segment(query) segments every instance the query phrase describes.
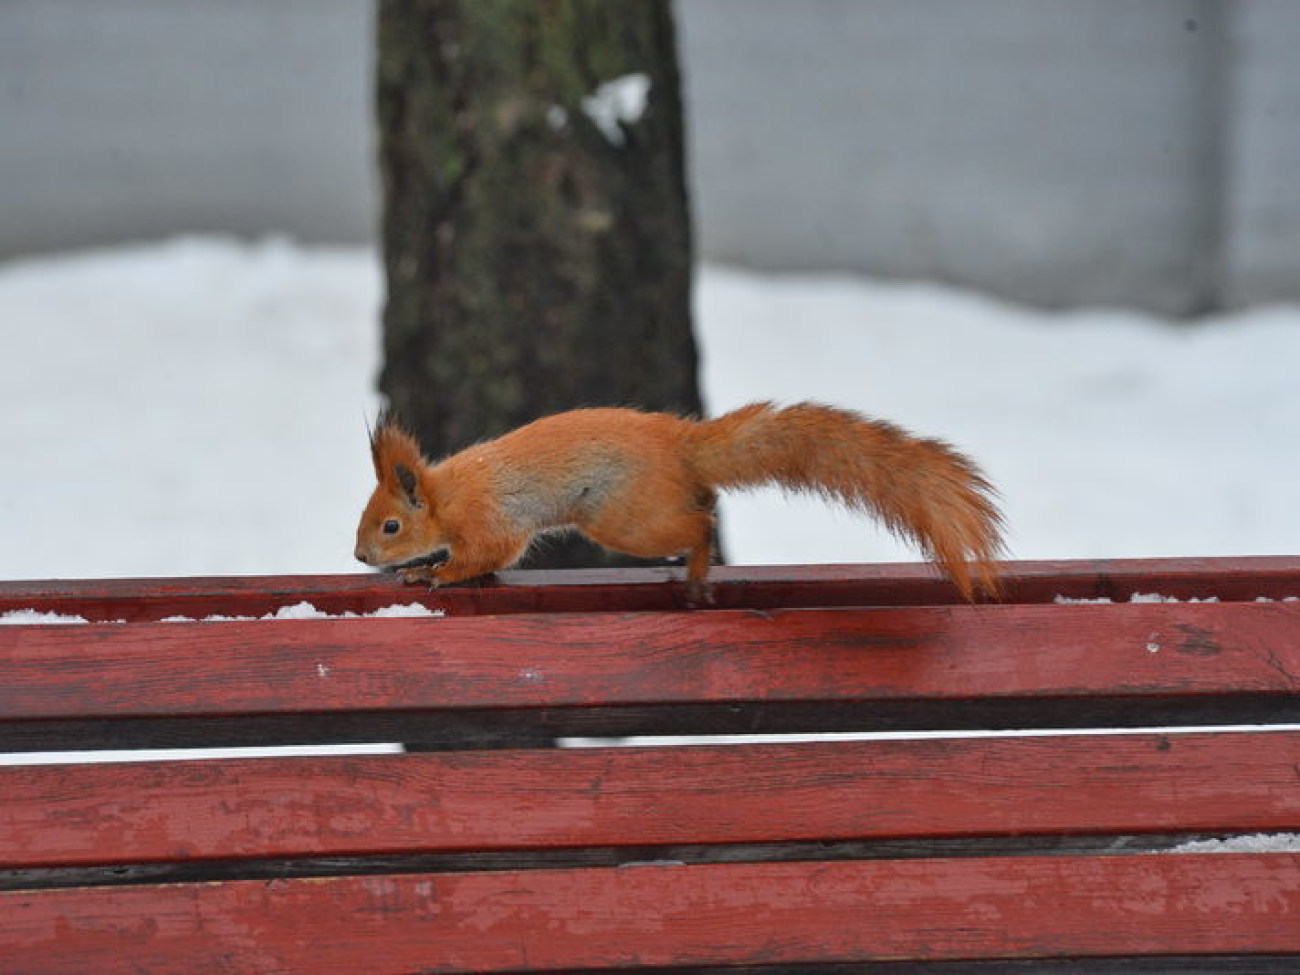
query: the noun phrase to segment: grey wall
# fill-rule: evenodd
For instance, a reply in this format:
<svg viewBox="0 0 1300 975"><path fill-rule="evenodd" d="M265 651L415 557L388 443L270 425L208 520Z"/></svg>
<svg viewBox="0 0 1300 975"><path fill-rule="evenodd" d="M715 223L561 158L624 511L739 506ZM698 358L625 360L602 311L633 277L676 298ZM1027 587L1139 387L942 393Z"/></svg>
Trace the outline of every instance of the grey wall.
<svg viewBox="0 0 1300 975"><path fill-rule="evenodd" d="M1205 28L1210 3L1199 0L992 0L955 4L945 0L822 0L814 4L772 0L690 0L683 26L691 86L700 224L704 250L725 260L766 267L846 267L891 276L940 278L1050 304L1138 301L1177 312L1205 303L1205 243L1214 208L1201 205L1207 186L1217 181L1214 129L1201 122L1216 96L1220 31Z"/></svg>
<svg viewBox="0 0 1300 975"><path fill-rule="evenodd" d="M1119 303L1182 315L1230 303L1300 297L1300 7L1288 0L677 0L689 110L692 183L702 252L708 258L768 268L843 268L889 277L938 279L1047 305ZM189 231L284 232L309 240L373 240L375 206L370 109L372 21L370 0L268 3L263 0L6 0L0 7L0 255Z"/></svg>
<svg viewBox="0 0 1300 975"><path fill-rule="evenodd" d="M69 247L194 230L230 231L252 234L282 230L313 240L358 239L370 234L374 220L369 117L372 15L365 0L313 0L291 3L256 0L6 0L0 4L0 253Z"/></svg>
<svg viewBox="0 0 1300 975"><path fill-rule="evenodd" d="M1230 304L1300 298L1300 5L1293 0L1250 0L1237 8L1232 23L1231 113L1225 130L1229 149L1225 199L1224 298Z"/></svg>

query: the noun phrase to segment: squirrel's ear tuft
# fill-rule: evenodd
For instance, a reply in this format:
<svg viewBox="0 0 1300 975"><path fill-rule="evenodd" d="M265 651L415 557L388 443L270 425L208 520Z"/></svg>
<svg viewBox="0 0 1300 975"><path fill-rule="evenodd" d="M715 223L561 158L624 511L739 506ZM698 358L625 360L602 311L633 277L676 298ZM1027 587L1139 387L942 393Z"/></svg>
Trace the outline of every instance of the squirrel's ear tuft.
<svg viewBox="0 0 1300 975"><path fill-rule="evenodd" d="M423 500L418 478L415 472L405 464L398 462L394 467L395 478L409 504L415 507L423 507Z"/></svg>
<svg viewBox="0 0 1300 975"><path fill-rule="evenodd" d="M381 485L387 486L398 492L413 505L420 506L423 502L419 476L418 472L427 464L414 437L405 429L391 412L385 411L379 416L375 429L370 432L370 447L376 476Z"/></svg>

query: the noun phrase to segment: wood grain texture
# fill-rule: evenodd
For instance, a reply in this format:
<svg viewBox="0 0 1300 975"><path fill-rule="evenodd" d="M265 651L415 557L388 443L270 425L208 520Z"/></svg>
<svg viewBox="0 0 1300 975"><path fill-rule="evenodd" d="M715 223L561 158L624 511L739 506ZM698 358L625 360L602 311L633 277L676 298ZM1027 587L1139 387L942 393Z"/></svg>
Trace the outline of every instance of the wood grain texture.
<svg viewBox="0 0 1300 975"><path fill-rule="evenodd" d="M0 868L233 859L634 846L1070 834L1198 833L1300 830L1300 732L837 742L674 748L597 749L0 768Z"/></svg>
<svg viewBox="0 0 1300 975"><path fill-rule="evenodd" d="M1300 951L1300 855L1217 854L889 861L810 864L656 865L610 870L570 870L364 877L0 893L0 939L26 975L176 972L308 972L525 971L663 965L1071 957Z"/></svg>
<svg viewBox="0 0 1300 975"><path fill-rule="evenodd" d="M906 609L688 613L523 615L482 619L391 619L60 627L0 627L0 723L35 719L405 709L544 708L631 704L1003 698L1110 695L1294 695L1300 688L1300 603L938 607Z"/></svg>
<svg viewBox="0 0 1300 975"><path fill-rule="evenodd" d="M1097 718L1156 724L1174 715L1300 714L1300 603L1276 601L1300 590L1300 559L1019 564L1004 605L959 606L927 567L730 570L719 611L677 612L677 590L653 573L527 574L493 586L435 594L452 615L435 619L0 627L0 743L34 748L63 734L94 747L155 742L161 728L193 745L234 733L246 742L351 740L377 729L425 728L445 746L497 746L498 751L0 768L0 887L0 969L27 973L527 971L659 966L958 966L1084 963L1112 973L1176 955L1190 966L1236 957L1223 971L1281 973L1300 952L1300 854L1116 855L1105 844L1121 838L1300 830L1300 732L1099 735L576 750L498 747L558 728L756 731L851 727L905 717L909 727L986 727L1030 716L1049 726ZM0 585L0 602L134 620L169 613L256 613L305 598L330 611L375 609L411 592L372 577ZM1126 598L1134 592L1220 597L1219 603L1053 605L1053 596ZM693 864L600 866L679 852Z"/></svg>
<svg viewBox="0 0 1300 975"><path fill-rule="evenodd" d="M374 574L307 576L21 581L0 582L0 611L29 608L80 615L92 620L148 621L174 615L201 617L211 614L259 616L305 599L327 613L368 612L395 603L418 601L456 616L512 613L658 611L686 609L680 570L643 570L508 571L490 584L449 588L433 592ZM1055 597L1128 599L1135 593L1156 593L1181 599L1215 597L1227 602L1300 596L1300 557L1253 557L1006 562L1006 603L1051 603ZM891 564L716 567L713 571L719 609L767 609L790 607L941 605L960 603L954 588L926 563Z"/></svg>

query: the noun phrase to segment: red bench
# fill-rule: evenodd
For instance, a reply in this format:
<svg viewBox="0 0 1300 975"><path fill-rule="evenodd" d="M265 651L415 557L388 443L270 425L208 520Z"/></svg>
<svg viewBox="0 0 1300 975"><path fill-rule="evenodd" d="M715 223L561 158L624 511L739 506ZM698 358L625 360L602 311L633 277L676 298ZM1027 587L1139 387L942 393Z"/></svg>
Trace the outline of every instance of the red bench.
<svg viewBox="0 0 1300 975"><path fill-rule="evenodd" d="M256 757L0 766L0 973L115 973L516 971L754 966L786 971L1270 973L1300 971L1300 852L1167 853L1188 840L1300 831L1300 731L1226 726L1300 721L1300 601L1300 558L1015 564L1003 604L966 607L928 568L900 566L718 570L717 609L684 611L681 586L659 571L508 574L500 585L426 593L371 576L0 584L0 612L30 608L125 623L0 626L0 752L400 741L419 744L411 753ZM446 617L158 623L163 616L261 615L303 599L332 614L414 601L445 610ZM1067 733L747 742L756 733L1064 729ZM718 734L742 743L553 748L557 737ZM1129 601L1135 593L1157 593L1180 602Z"/></svg>

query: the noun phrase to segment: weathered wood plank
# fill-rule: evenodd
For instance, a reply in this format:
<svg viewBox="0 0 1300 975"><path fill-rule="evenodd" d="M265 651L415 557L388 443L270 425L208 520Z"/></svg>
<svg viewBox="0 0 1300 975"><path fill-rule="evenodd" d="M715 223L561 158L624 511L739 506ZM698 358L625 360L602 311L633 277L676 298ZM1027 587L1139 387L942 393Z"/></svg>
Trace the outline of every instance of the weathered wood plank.
<svg viewBox="0 0 1300 975"><path fill-rule="evenodd" d="M1300 828L1300 732L1256 732L565 751L548 750L0 769L1 946L23 972L496 970L752 964L790 973L825 964L841 971L1026 972L1087 971L1287 971L1299 949L1300 858L1295 855L1134 856L1082 843ZM0 629L0 746L136 744L337 740L424 729L440 744L504 744L554 732L719 731L1080 724L1098 718L1125 724L1300 714L1300 604L1252 602L1298 594L1300 559L1258 559L1014 565L1007 604L965 608L927 566L722 571L719 612L674 613L681 590L655 572L508 575L502 585L435 593L451 619ZM173 613L254 615L305 598L330 611L364 611L422 594L374 577L0 585L0 609L22 606L136 620ZM1055 596L1128 598L1134 591L1225 599L1221 604L1047 606ZM693 865L613 866L630 858L672 859L676 850ZM910 607L771 611L780 606Z"/></svg>
<svg viewBox="0 0 1300 975"><path fill-rule="evenodd" d="M1300 719L1299 603L932 607L914 609L518 616L492 618L60 627L0 627L0 750L385 740L421 741L437 747L534 743L551 735L1024 727L1290 721Z"/></svg>
<svg viewBox="0 0 1300 975"><path fill-rule="evenodd" d="M676 570L647 569L506 572L492 585L447 588L433 593L373 574L341 575L0 582L0 612L29 608L84 616L92 620L148 621L179 614L199 618L213 614L259 616L305 599L326 613L369 612L392 603L418 601L456 616L510 613L660 611L685 608L684 595ZM1256 557L1250 558L1047 561L1006 563L1006 602L1049 603L1056 597L1128 599L1135 593L1156 593L1181 599L1215 597L1228 602L1300 595L1300 557ZM714 571L719 609L852 606L942 605L960 602L953 587L925 563L855 565L718 567Z"/></svg>
<svg viewBox="0 0 1300 975"><path fill-rule="evenodd" d="M27 975L196 971L368 972L545 970L670 965L1072 957L1135 955L1300 952L1300 854L1221 854L1201 855L874 861L819 864L658 865L612 870L569 870L343 878L0 893L0 939Z"/></svg>
<svg viewBox="0 0 1300 975"><path fill-rule="evenodd" d="M45 867L217 859L352 856L564 848L1070 834L1198 833L1300 830L1300 732L805 743L716 747L518 751L490 753L205 761L69 766L0 767L0 868Z"/></svg>
<svg viewBox="0 0 1300 975"><path fill-rule="evenodd" d="M404 709L543 708L768 701L959 700L1036 697L1294 695L1300 688L1300 603L932 607L906 609L636 614L524 615L486 619L318 620L270 623L102 625L74 627L0 627L0 723L39 719Z"/></svg>

